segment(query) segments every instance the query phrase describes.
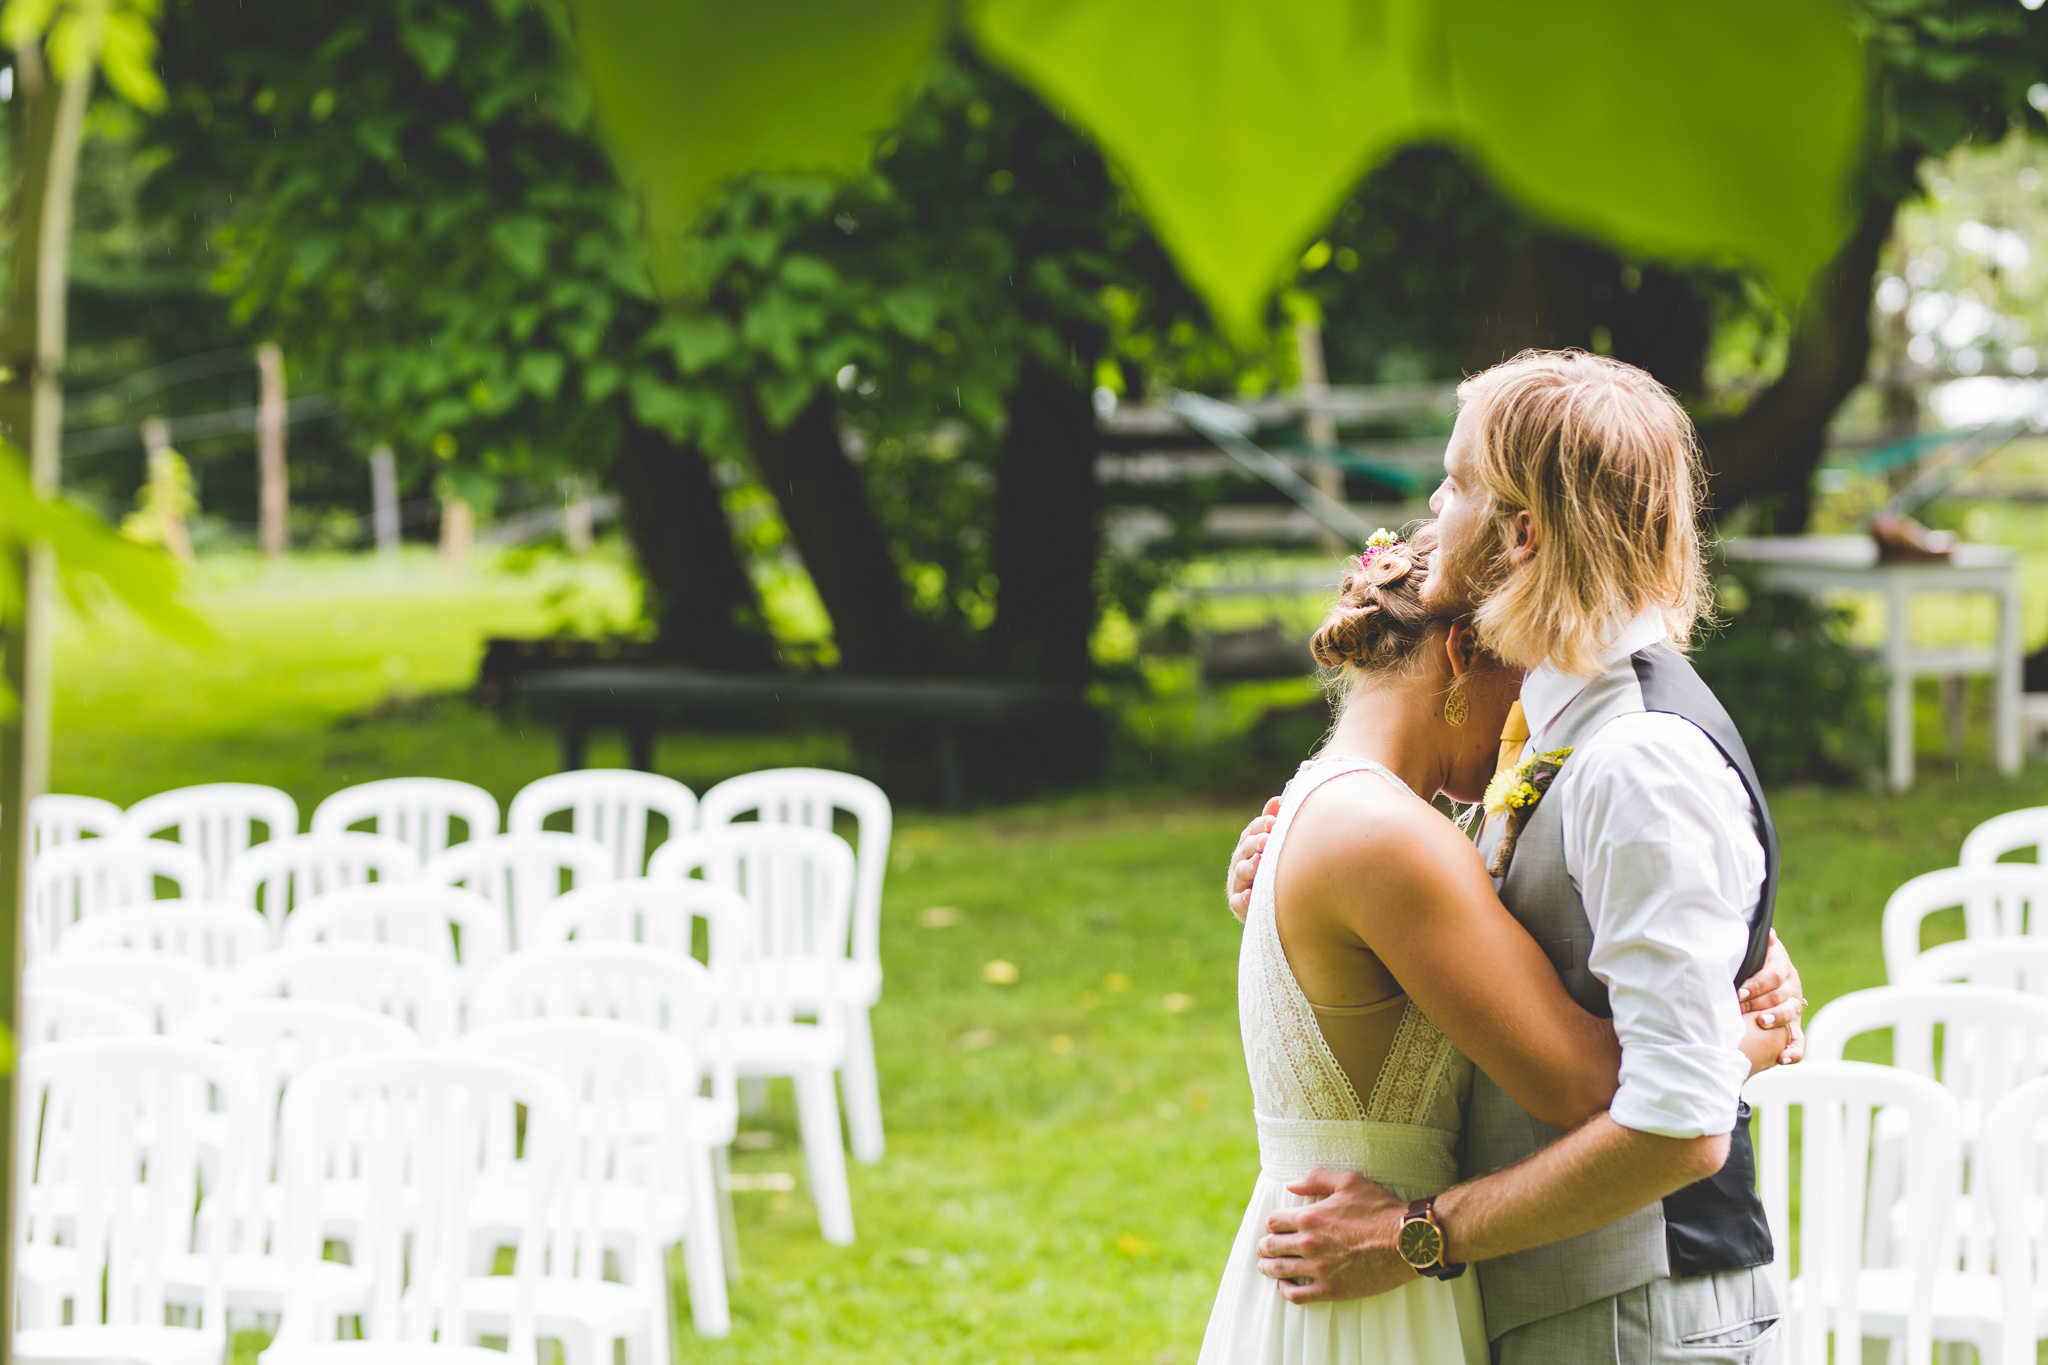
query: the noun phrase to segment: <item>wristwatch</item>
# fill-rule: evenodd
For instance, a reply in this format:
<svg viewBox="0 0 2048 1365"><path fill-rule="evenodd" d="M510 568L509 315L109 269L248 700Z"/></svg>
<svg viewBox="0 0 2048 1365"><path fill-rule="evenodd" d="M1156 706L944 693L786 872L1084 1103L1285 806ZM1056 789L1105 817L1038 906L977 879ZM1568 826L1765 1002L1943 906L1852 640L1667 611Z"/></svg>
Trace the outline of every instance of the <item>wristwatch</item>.
<svg viewBox="0 0 2048 1365"><path fill-rule="evenodd" d="M1397 1249L1402 1258L1421 1275L1441 1280L1450 1280L1461 1276L1467 1268L1464 1263L1448 1263L1443 1260L1444 1239L1433 1213L1434 1197L1414 1201L1409 1205L1397 1234Z"/></svg>

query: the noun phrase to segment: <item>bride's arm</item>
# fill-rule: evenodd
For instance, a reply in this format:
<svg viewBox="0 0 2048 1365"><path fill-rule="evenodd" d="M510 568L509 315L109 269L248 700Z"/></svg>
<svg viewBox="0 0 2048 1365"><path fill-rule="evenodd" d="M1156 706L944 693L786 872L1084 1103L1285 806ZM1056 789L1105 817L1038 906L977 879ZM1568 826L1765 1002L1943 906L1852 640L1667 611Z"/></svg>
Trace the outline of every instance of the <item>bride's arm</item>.
<svg viewBox="0 0 2048 1365"><path fill-rule="evenodd" d="M1378 957L1426 1016L1526 1111L1550 1125L1568 1130L1606 1109L1617 1087L1620 1049L1610 1022L1585 1012L1567 995L1558 974L1532 937L1505 911L1471 843L1435 811L1412 802L1387 802L1340 781L1320 788L1295 817L1277 891L1284 901L1347 925Z"/></svg>

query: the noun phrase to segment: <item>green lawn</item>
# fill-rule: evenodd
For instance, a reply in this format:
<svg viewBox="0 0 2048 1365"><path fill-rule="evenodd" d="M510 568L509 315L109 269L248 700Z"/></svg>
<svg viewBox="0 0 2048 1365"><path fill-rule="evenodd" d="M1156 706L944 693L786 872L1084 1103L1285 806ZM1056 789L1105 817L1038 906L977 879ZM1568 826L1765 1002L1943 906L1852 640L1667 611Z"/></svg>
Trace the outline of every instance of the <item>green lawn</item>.
<svg viewBox="0 0 2048 1365"><path fill-rule="evenodd" d="M746 1279L734 1290L734 1336L723 1344L680 1338L688 1361L1191 1362L1257 1158L1233 1009L1237 927L1220 903L1221 862L1238 826L1293 767L1286 761L1227 791L1113 790L954 817L902 809L884 913L888 990L875 1018L889 1131L888 1159L852 1173L859 1241L848 1249L824 1245L802 1192L737 1194ZM389 567L337 557L269 569L241 559L207 566L197 590L219 642L193 652L115 619L61 633L54 787L129 802L160 788L206 780L268 781L310 804L338 786L379 776L426 773L473 780L505 797L555 764L553 739L448 698L472 678L482 637L619 612L630 595L621 575L602 564L449 575L427 557ZM1795 788L1773 794L1786 854L1779 923L1817 1001L1883 979L1877 922L1886 893L1907 876L1948 863L1970 825L2003 809L2048 801L2048 769L2008 782L1968 764L1927 777L1909 797ZM843 763L844 747L831 737L670 737L657 753L660 768L699 788L730 773L788 762ZM748 1119L737 1171L802 1173L789 1096L777 1092L768 1115ZM1015 985L990 985L981 969L994 958L1017 965ZM924 927L919 912L938 905L958 910L952 927Z"/></svg>

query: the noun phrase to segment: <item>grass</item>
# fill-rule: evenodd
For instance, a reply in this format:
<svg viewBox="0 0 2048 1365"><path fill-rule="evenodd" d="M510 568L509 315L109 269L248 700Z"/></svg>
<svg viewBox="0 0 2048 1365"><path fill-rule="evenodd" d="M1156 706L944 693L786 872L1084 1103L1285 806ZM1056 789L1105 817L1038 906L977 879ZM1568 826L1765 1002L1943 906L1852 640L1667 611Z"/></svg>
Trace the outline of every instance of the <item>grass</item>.
<svg viewBox="0 0 2048 1365"><path fill-rule="evenodd" d="M1117 788L959 816L900 810L882 935L889 986L875 1017L890 1147L882 1165L852 1168L858 1242L847 1249L823 1244L804 1192L736 1194L746 1278L734 1291L734 1333L722 1343L680 1336L684 1359L709 1362L1114 1362L1147 1365L1194 1359L1217 1275L1257 1168L1234 1010L1237 927L1220 904L1221 863L1239 825L1292 770L1289 759L1222 789ZM424 557L391 567L337 557L268 568L243 560L208 566L196 592L219 637L212 650L186 651L119 619L60 634L54 787L129 803L155 790L202 780L268 781L310 804L341 785L383 775L447 775L478 782L504 797L556 765L553 739L448 697L470 681L485 634L549 630L565 612L612 612L628 589L604 564L448 574ZM1816 1002L1883 979L1877 922L1886 894L1907 876L1952 862L1963 833L1991 813L2048 800L2048 769L2005 781L1970 760L1924 777L1908 797L1798 787L1772 793L1785 851L1779 922ZM698 788L733 772L788 762L844 763L844 746L823 736L666 737L657 766ZM778 1089L766 1114L748 1119L736 1171L802 1175L791 1102ZM991 984L982 968L998 958L1018 968L1014 985Z"/></svg>

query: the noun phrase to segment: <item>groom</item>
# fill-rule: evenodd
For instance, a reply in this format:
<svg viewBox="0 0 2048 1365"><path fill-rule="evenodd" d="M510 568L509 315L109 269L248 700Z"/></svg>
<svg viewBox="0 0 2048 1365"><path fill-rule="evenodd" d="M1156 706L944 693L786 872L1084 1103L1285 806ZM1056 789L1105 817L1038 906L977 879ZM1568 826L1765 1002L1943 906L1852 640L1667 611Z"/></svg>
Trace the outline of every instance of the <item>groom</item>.
<svg viewBox="0 0 2048 1365"><path fill-rule="evenodd" d="M1499 888L1506 907L1537 939L1582 1007L1613 1019L1622 1047L1619 1087L1608 1111L1566 1134L1536 1121L1483 1074L1476 1078L1464 1135L1463 1183L1412 1208L1356 1173L1319 1171L1291 1189L1317 1202L1272 1214L1259 1267L1291 1302L1370 1297L1423 1272L1447 1277L1476 1262L1494 1360L1502 1365L1779 1360L1771 1242L1758 1199L1742 1085L1749 1072L1732 985L1754 975L1766 954L1777 878L1776 837L1751 762L1728 716L1678 651L1710 603L1698 529L1699 458L1690 422L1673 398L1644 371L1587 353L1527 352L1465 382L1442 485L1431 500L1439 541L1429 606L1445 618L1471 611L1487 647L1528 671L1520 693L1529 757L1569 749L1556 778L1523 819ZM1780 1025L1802 1005L1794 988L1757 1022ZM1493 819L1479 852L1493 865L1504 819ZM1231 890L1244 890L1254 858L1240 856ZM1256 821L1239 855L1263 844Z"/></svg>

